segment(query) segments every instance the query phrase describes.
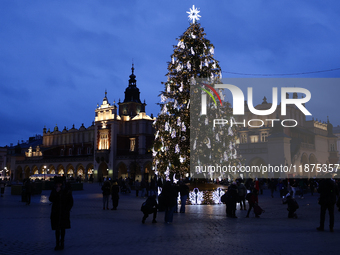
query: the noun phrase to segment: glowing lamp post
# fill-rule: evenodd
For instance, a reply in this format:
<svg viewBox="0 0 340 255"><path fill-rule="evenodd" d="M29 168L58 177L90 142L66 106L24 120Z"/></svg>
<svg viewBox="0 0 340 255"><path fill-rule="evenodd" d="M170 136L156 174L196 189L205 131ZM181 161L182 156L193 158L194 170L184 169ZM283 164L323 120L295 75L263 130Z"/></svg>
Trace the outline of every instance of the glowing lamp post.
<svg viewBox="0 0 340 255"><path fill-rule="evenodd" d="M46 168L46 166L44 166L44 182L45 180Z"/></svg>

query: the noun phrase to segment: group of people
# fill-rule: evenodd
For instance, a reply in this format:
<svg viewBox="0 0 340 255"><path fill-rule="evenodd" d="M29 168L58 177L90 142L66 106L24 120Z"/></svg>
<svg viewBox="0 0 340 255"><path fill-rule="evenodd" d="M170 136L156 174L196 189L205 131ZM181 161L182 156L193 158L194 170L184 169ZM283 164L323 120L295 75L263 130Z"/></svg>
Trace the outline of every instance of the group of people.
<svg viewBox="0 0 340 255"><path fill-rule="evenodd" d="M226 216L232 218L237 218L236 213L236 209L237 203L240 203L240 210L247 210L246 205L246 199L249 206L246 217L248 218L250 213L253 208L254 210L255 217L259 217L262 212L260 207L258 205L258 194L259 190L256 188L255 184L251 190L247 189L242 180L237 180L230 185L229 186L227 191L221 198L221 202L226 203Z"/></svg>
<svg viewBox="0 0 340 255"><path fill-rule="evenodd" d="M156 223L157 210L165 212L164 221L168 224L173 223L173 214L178 212L178 203L177 201L178 197L178 193L180 194L181 202L180 213L185 213L185 207L186 203L189 193L189 186L185 183L181 181L178 185L174 185L172 182L168 181L158 187L162 190L158 197L158 204L156 198L156 194L151 194L143 204L141 210L143 213L142 223L144 223L149 214L153 214L153 223Z"/></svg>
<svg viewBox="0 0 340 255"><path fill-rule="evenodd" d="M173 222L173 214L178 211L178 205L177 201L179 192L181 199L180 213L185 213L185 207L189 192L189 187L187 183L180 181L178 185L169 181L157 184L162 190L158 197L157 203L157 194L150 193L147 199L142 205L141 210L143 214L142 223L144 224L149 215L152 214L152 223L157 223L157 211L164 211L164 222L169 224ZM73 205L73 198L70 183L66 182L66 179L62 177L55 177L54 181L55 185L51 192L49 199L52 203L51 216L51 228L55 231L56 243L55 250L64 250L65 230L71 227L70 222L70 212ZM226 205L226 211L227 217L236 218L236 204L240 203L240 210L247 210L246 199L248 202L248 209L246 217L248 217L252 209L257 218L263 211L258 204L258 195L262 193L256 179L255 182L247 180L245 183L239 179L229 185L227 192L220 198ZM321 207L320 218L320 224L317 228L318 231L324 231L324 227L326 211L328 210L330 219L329 228L332 233L334 230L334 208L336 204L340 210L340 204L338 182L336 182L330 177L314 181L315 186L320 194L319 203ZM103 209L109 209L109 198L112 198L112 210L116 210L118 206L120 188L117 180L111 182L107 180L102 184L103 202ZM281 190L283 186L289 192L284 195L283 204L287 204L288 218L297 218L296 210L300 207L294 197L294 193L293 189L284 185L287 180L280 180L276 185L280 189L280 193L285 194ZM28 180L25 185L30 185ZM272 186L268 185L269 189Z"/></svg>
<svg viewBox="0 0 340 255"><path fill-rule="evenodd" d="M101 190L102 188L103 200L103 210L107 209L108 211L109 209L109 199L111 195L112 205L112 209L110 210L117 210L118 205L119 201L119 194L120 190L117 181L113 181L111 185L111 183L109 180L105 180L103 184Z"/></svg>
<svg viewBox="0 0 340 255"><path fill-rule="evenodd" d="M300 198L303 198L304 191L309 185L312 196L316 188L320 196L318 202L321 207L320 216L320 224L317 228L318 231L324 231L324 227L326 211L328 210L329 216L329 226L330 232L334 232L334 209L336 204L340 212L340 181L331 179L331 175L329 174L322 179L293 179L289 180L287 179L280 180L276 183L274 179L268 181L268 187L271 191L271 195L273 198L274 190L278 187L283 204L287 204L288 218L296 218L298 217L296 212L299 207L299 205L295 198L298 189L299 191ZM243 180L237 180L228 187L228 191L226 193L220 200L226 204L226 211L227 217L236 218L235 212L237 203L240 203L240 209L246 210L245 200L247 200L249 207L246 217L248 217L252 209L254 209L254 214L257 218L263 211L258 204L258 195L260 191L260 185L257 185L258 179L255 183L250 180L250 185L248 181L247 187L243 184Z"/></svg>

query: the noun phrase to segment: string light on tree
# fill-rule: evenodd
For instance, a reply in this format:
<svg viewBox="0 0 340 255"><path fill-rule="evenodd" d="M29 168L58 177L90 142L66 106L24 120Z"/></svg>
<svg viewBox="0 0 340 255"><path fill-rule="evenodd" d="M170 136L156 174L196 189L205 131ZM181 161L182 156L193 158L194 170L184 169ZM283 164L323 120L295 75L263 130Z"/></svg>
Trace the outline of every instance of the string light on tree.
<svg viewBox="0 0 340 255"><path fill-rule="evenodd" d="M216 107L208 96L207 101L207 112L209 116L200 116L200 107L201 96L204 92L199 88L203 85L196 78L209 79L209 83L212 86L220 81L221 69L218 62L214 57L215 50L213 45L206 37L204 30L198 22L200 18L199 11L194 5L188 12L190 21L190 25L184 33L178 38L171 56L167 65L168 67L167 80L162 83L164 87L160 95L160 112L157 117L154 125L156 132L154 144L152 151L154 157L153 166L161 177L172 181L175 174L177 179L185 178L190 173L190 162L194 162L198 166L205 164L209 161L213 164L218 163L233 164L237 163L234 155L236 155L234 146L229 149L229 144L235 144L236 131L232 129L228 132L229 125L220 125L213 129L211 116L217 118L224 118L232 116L232 110L229 104L225 102L217 107ZM192 125L193 122L198 123L202 123L202 126L198 127ZM197 178L209 178L202 174ZM226 157L223 156L228 156L229 161L225 162ZM196 87L192 91L192 86ZM216 91L221 95L221 91ZM190 94L195 91L194 95Z"/></svg>

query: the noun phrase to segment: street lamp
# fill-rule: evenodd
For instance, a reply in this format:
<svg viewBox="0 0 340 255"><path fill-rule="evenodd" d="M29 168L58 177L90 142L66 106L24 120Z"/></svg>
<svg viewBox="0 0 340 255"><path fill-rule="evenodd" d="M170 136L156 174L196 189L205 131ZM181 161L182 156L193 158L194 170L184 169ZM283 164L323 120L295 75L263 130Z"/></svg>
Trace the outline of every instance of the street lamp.
<svg viewBox="0 0 340 255"><path fill-rule="evenodd" d="M46 164L44 167L44 182L45 180L46 168Z"/></svg>

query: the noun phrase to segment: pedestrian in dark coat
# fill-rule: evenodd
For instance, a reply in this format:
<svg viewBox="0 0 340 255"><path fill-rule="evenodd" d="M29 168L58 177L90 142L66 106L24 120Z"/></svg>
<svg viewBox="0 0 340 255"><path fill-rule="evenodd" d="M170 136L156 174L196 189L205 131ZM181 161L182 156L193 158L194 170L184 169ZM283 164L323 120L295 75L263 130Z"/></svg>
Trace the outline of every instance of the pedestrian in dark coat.
<svg viewBox="0 0 340 255"><path fill-rule="evenodd" d="M109 209L109 197L111 192L111 188L110 183L109 181L105 181L101 189L102 189L103 199L103 210L105 210L105 206L108 211Z"/></svg>
<svg viewBox="0 0 340 255"><path fill-rule="evenodd" d="M164 185L163 187L162 194L164 202L165 208L165 222L167 223L171 223L173 220L173 213L174 213L177 201L177 191L170 181L167 181Z"/></svg>
<svg viewBox="0 0 340 255"><path fill-rule="evenodd" d="M320 192L319 204L321 205L320 220L320 225L317 229L318 231L322 231L324 230L324 226L326 210L329 212L330 224L329 223L330 232L333 232L334 224L334 206L336 202L336 199L338 195L338 191L337 186L336 186L334 181L329 177L329 178L321 180L318 189L319 194Z"/></svg>
<svg viewBox="0 0 340 255"><path fill-rule="evenodd" d="M112 186L111 187L111 195L113 207L111 210L116 210L118 206L119 198L119 187L117 182L114 182Z"/></svg>
<svg viewBox="0 0 340 255"><path fill-rule="evenodd" d="M226 209L227 217L233 218L237 218L235 214L236 208L236 204L238 200L237 187L235 183L232 183L228 188L227 194Z"/></svg>
<svg viewBox="0 0 340 255"><path fill-rule="evenodd" d="M185 213L185 209L186 201L189 195L189 186L182 182L181 181L179 188L180 196L181 200L181 204L180 213Z"/></svg>
<svg viewBox="0 0 340 255"><path fill-rule="evenodd" d="M29 178L27 178L27 181L26 179L24 187L25 189L26 201L26 205L30 205L31 199L32 189L32 185Z"/></svg>
<svg viewBox="0 0 340 255"><path fill-rule="evenodd" d="M65 229L69 229L71 227L70 222L70 211L73 205L73 198L71 188L69 183L63 185L63 179L59 177L60 178L55 178L55 185L50 194L49 201L52 202L51 216L50 217L52 230L55 230L56 241L56 245L55 250L60 250L64 249L64 245Z"/></svg>
<svg viewBox="0 0 340 255"><path fill-rule="evenodd" d="M245 197L247 193L247 190L243 183L240 181L238 182L237 183L237 188L238 198L238 202L240 202L240 208L242 211L243 207L245 211L246 209Z"/></svg>

